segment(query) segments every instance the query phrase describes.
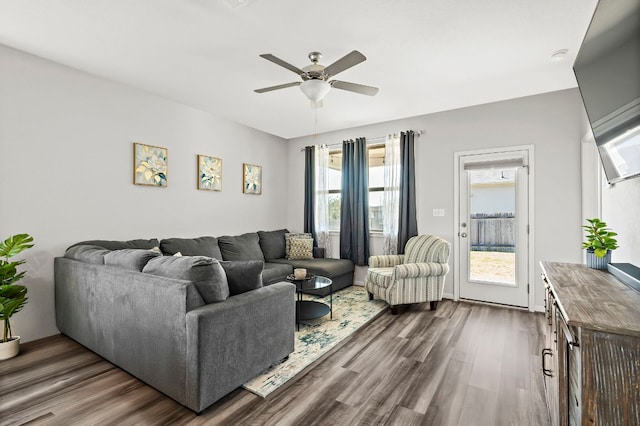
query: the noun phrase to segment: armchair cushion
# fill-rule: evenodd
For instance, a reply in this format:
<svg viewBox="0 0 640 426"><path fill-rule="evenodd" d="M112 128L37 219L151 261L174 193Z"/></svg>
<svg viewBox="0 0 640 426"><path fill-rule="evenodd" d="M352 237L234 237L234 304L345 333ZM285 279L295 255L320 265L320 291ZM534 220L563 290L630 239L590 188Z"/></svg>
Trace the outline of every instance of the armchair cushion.
<svg viewBox="0 0 640 426"><path fill-rule="evenodd" d="M369 268L367 275L367 281L376 285L380 287L386 288L390 287L393 282L393 277L394 267L383 267L381 268Z"/></svg>
<svg viewBox="0 0 640 426"><path fill-rule="evenodd" d="M427 235L422 235L410 238L405 247L405 258L404 263L415 263L428 262L447 263L449 258L450 250L450 245L447 241L435 236Z"/></svg>
<svg viewBox="0 0 640 426"><path fill-rule="evenodd" d="M415 278L419 277L436 276L446 275L449 271L449 265L445 263L436 263L431 262L427 263L422 263L404 264L398 265L393 268L394 279Z"/></svg>
<svg viewBox="0 0 640 426"><path fill-rule="evenodd" d="M376 256L371 256L369 259L369 267L376 268L380 268L391 267L400 264L404 263L404 255L380 255Z"/></svg>

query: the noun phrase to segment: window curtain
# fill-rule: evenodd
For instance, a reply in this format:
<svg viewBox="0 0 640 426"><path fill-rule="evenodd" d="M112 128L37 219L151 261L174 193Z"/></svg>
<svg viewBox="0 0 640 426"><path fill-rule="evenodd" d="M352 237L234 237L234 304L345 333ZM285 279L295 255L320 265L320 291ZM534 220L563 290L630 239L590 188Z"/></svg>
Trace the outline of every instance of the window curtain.
<svg viewBox="0 0 640 426"><path fill-rule="evenodd" d="M318 247L324 248L326 258L331 257L331 249L329 229L329 208L328 204L329 198L329 148L325 145L316 147L315 164L315 223L314 221L315 236Z"/></svg>
<svg viewBox="0 0 640 426"><path fill-rule="evenodd" d="M305 187L304 210L304 232L311 233L316 241L315 220L315 194L316 190L315 181L315 146L307 146L305 149Z"/></svg>
<svg viewBox="0 0 640 426"><path fill-rule="evenodd" d="M340 243L340 258L350 259L357 265L367 265L369 256L369 229L368 206L368 158L365 138L358 138L354 141L344 141L342 152L342 185Z"/></svg>
<svg viewBox="0 0 640 426"><path fill-rule="evenodd" d="M400 174L399 197L398 233L397 248L398 253L404 253L404 248L408 240L413 236L418 235L416 213L415 178L414 143L414 131L408 131L400 133L400 153L401 163Z"/></svg>
<svg viewBox="0 0 640 426"><path fill-rule="evenodd" d="M398 134L386 136L385 145L384 172L383 214L383 234L384 240L383 253L387 255L393 255L397 254L398 240L399 197L400 175L400 138Z"/></svg>

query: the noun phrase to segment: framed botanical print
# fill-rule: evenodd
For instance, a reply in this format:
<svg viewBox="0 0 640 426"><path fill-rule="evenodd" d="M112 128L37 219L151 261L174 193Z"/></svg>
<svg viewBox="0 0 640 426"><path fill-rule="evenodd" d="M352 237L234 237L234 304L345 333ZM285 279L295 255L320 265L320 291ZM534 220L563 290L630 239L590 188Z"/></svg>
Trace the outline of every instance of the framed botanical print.
<svg viewBox="0 0 640 426"><path fill-rule="evenodd" d="M222 190L222 159L215 157L204 155L197 155L197 162L198 166L197 169L198 173L197 182L198 182L197 187L199 190L220 191Z"/></svg>
<svg viewBox="0 0 640 426"><path fill-rule="evenodd" d="M134 142L134 185L145 185L162 187L166 187L168 183L168 149Z"/></svg>
<svg viewBox="0 0 640 426"><path fill-rule="evenodd" d="M243 193L248 194L262 194L262 167L260 166L244 163L243 164Z"/></svg>

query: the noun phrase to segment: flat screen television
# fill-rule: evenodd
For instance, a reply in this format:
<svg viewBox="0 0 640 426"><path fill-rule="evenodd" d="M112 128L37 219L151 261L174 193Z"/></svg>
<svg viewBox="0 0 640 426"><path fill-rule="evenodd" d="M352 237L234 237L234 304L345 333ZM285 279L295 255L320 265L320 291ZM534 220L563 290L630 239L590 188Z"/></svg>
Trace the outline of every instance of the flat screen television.
<svg viewBox="0 0 640 426"><path fill-rule="evenodd" d="M600 0L597 6L573 67L576 78L598 149L607 180L611 184L630 178L640 176L640 0Z"/></svg>

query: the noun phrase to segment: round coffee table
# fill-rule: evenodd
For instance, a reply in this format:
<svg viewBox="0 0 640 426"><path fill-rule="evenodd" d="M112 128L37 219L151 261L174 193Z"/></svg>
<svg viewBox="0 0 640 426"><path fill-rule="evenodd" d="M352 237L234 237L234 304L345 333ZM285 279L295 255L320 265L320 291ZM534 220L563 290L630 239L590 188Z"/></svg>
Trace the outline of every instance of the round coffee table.
<svg viewBox="0 0 640 426"><path fill-rule="evenodd" d="M294 275L290 275L285 278L296 285L297 300L296 303L296 323L298 331L301 323L299 322L319 318L329 314L332 320L332 280L323 276L308 275L302 279L295 279ZM314 300L302 300L303 291L322 289L328 287L330 290L330 305Z"/></svg>

